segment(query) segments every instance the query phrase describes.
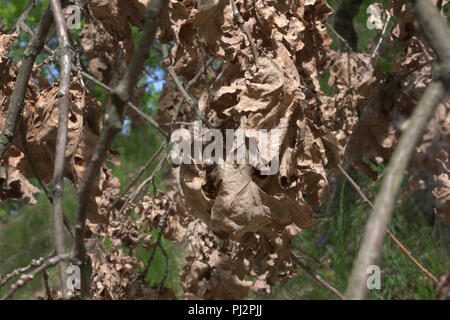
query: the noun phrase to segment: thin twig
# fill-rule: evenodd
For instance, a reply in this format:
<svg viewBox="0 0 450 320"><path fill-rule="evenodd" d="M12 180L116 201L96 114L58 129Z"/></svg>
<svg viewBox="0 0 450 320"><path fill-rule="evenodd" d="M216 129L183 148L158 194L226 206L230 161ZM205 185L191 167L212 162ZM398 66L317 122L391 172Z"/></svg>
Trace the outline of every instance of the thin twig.
<svg viewBox="0 0 450 320"><path fill-rule="evenodd" d="M173 66L168 66L167 69L169 73L177 87L184 99L189 105L191 108L196 114L199 119L209 128L211 128L211 125L205 117L201 112L197 104L188 94L178 78L178 77L175 72ZM163 44L161 47L164 56L168 55L167 45Z"/></svg>
<svg viewBox="0 0 450 320"><path fill-rule="evenodd" d="M230 0L231 5L234 18L234 19L239 26L242 31L246 36L250 44L254 60L255 65L257 65L258 59L258 52L257 47L241 15L240 14L238 9L234 0Z"/></svg>
<svg viewBox="0 0 450 320"><path fill-rule="evenodd" d="M19 17L16 23L15 29L14 33L19 33L22 26L25 22L32 10L36 7L37 4L37 0L30 0L30 1L26 9L22 13Z"/></svg>
<svg viewBox="0 0 450 320"><path fill-rule="evenodd" d="M118 214L120 216L128 206L131 202L132 204L134 200L144 187L148 184L152 182L158 172L161 170L162 166L169 157L170 153L165 150L166 152L164 156L158 164L155 169L150 176L141 183L135 190L126 200L124 204L122 206Z"/></svg>
<svg viewBox="0 0 450 320"><path fill-rule="evenodd" d="M415 264L429 277L437 284L438 280L412 256L411 252L393 235L389 229L386 229L386 232L389 236L396 244L411 260ZM341 172L347 179L358 193L365 202L374 210L374 205L366 196L358 185L345 170L339 163L338 167Z"/></svg>
<svg viewBox="0 0 450 320"><path fill-rule="evenodd" d="M45 257L41 257L37 259L33 259L30 263L30 264L24 267L18 268L13 271L5 276L0 282L0 287L4 286L5 284L15 277L28 271L34 267L37 267L41 265L47 260L54 256L56 253L56 251L54 251Z"/></svg>
<svg viewBox="0 0 450 320"><path fill-rule="evenodd" d="M344 44L344 45L349 52L353 51L351 46L349 44L346 39L339 34L332 25L327 22L326 21L326 26L339 38L342 44Z"/></svg>
<svg viewBox="0 0 450 320"><path fill-rule="evenodd" d="M17 282L12 285L10 289L0 300L6 300L12 297L15 292L19 289L23 287L29 281L35 278L38 274L42 272L48 268L57 264L61 261L66 261L71 259L71 255L67 252L66 254L52 257L46 260L39 266L34 270L28 274L23 274Z"/></svg>
<svg viewBox="0 0 450 320"><path fill-rule="evenodd" d="M193 78L189 81L185 88L186 92L190 90L190 89L197 81L201 75L205 72L207 67L211 64L214 59L212 56L202 67ZM178 104L175 108L175 112L172 118L172 122L173 124L177 124L175 122L177 118L180 111L182 105L185 99L183 95L182 94L182 98Z"/></svg>
<svg viewBox="0 0 450 320"><path fill-rule="evenodd" d="M115 207L115 206L119 200L119 199L124 198L123 197L139 179L148 168L153 162L160 153L168 147L167 141L164 141L158 149L141 169L133 178L132 180L124 190L110 206L108 211Z"/></svg>
<svg viewBox="0 0 450 320"><path fill-rule="evenodd" d="M385 38L385 35L387 31L387 28L389 24L391 17L390 13L388 11L388 15L381 34L376 46L373 51L370 57L369 63L365 65L365 67L363 71L359 74L358 80L356 84L360 83L365 74L369 69L369 65L372 65L377 55L382 43Z"/></svg>
<svg viewBox="0 0 450 320"><path fill-rule="evenodd" d="M159 125L153 118L146 114L138 107L133 103L131 101L127 101L127 106L129 107L145 120L148 122L164 136L167 138L167 134ZM114 93L114 89L105 84L91 75L83 71L81 71L81 73L84 77L98 85L109 92L110 93Z"/></svg>
<svg viewBox="0 0 450 320"><path fill-rule="evenodd" d="M319 275L314 272L304 264L303 263L294 253L291 253L291 256L295 263L314 279L320 283L321 285L332 293L337 297L342 300L344 299L344 295L339 292L339 291L324 280L322 279L320 275Z"/></svg>
<svg viewBox="0 0 450 320"><path fill-rule="evenodd" d="M155 252L157 247L162 247L161 241L166 227L170 211L173 207L176 201L176 199L182 188L178 188L175 192L169 205L166 211L165 211L162 225L160 231L159 231L157 239L153 245L152 251L150 256L147 262L147 264L143 271L140 275L139 277L142 281L146 278L149 268L154 258Z"/></svg>
<svg viewBox="0 0 450 320"><path fill-rule="evenodd" d="M390 21L391 17L390 13L388 11L388 15L385 23L381 34L376 46L373 51L371 55L371 61L373 61L375 59L379 49L380 48L382 43L385 38L385 33L386 35L388 25Z"/></svg>

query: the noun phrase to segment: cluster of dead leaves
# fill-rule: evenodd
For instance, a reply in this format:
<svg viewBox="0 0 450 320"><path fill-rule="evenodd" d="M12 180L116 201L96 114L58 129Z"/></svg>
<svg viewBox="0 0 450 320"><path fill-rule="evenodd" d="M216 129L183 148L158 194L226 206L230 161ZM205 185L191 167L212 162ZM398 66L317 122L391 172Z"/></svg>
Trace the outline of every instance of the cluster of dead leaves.
<svg viewBox="0 0 450 320"><path fill-rule="evenodd" d="M181 164L179 177L188 211L208 226L201 245L211 248L208 253L190 255L182 275L184 292L190 297L217 298L209 292L221 283L221 261L230 261L231 274L241 281L244 275L251 275L269 287L281 278L294 273L295 267L289 256L290 239L302 229L312 226L313 205L320 205L327 188L326 165L334 169L346 159L356 168L374 179L379 177L366 160L374 164L387 163L403 127L431 78L430 66L421 65L428 59L419 43L410 15L401 1L391 1L391 15L395 17L394 25L387 37L388 44L396 51L399 41L406 51L395 52L398 60L391 65L393 72L388 74L375 67L372 55L352 52L335 52L329 49L330 39L326 34L325 22L331 10L323 1L304 1L284 3L273 1L235 1L245 27L240 26L228 1L169 1L169 22L160 34L160 41L165 42L173 40L175 44L163 65L171 65L186 82L192 80L207 55L216 57L215 80L205 83L205 91L191 93L198 98L200 109L218 129L277 129L281 131L280 171L273 176L261 176L258 167L250 165ZM447 218L441 212L448 212L448 153L442 151L448 149L448 110L441 104L424 138L434 153L422 145L418 149L435 163L432 173L434 182L433 194L438 198L437 214L444 223ZM162 108L160 120L170 123L174 108L182 100L172 81L168 81L161 97ZM319 75L326 66L330 68L329 86L334 87L338 92L330 98L320 90ZM237 288L245 284L227 275L236 292L245 292ZM223 245L206 233L211 231L228 244ZM250 40L257 46L257 58L252 50ZM420 167L430 170L431 166L421 163ZM249 30L252 40L245 34L244 29ZM240 247L239 253L232 250L235 245ZM230 297L223 291L220 297ZM195 219L191 224L200 225ZM252 285L246 284L247 291Z"/></svg>
<svg viewBox="0 0 450 320"><path fill-rule="evenodd" d="M373 68L370 55L360 53L336 52L330 54L331 61L329 85L335 87L338 91L334 97L321 97L323 102L321 109L325 120L325 124L338 144L331 145L337 156L342 156L342 150L345 157L354 167L375 180L379 175L371 168L370 163L377 165L388 162L407 121L432 77L432 65L428 61L433 58L433 53L421 35L411 13L403 2L399 0L389 1L390 13L394 18L394 23L385 40L395 58L391 65L392 72L387 74ZM407 192L419 189L426 189L436 197L435 210L438 218L445 224L449 223L450 206L449 197L448 154L446 150L450 149L449 124L450 110L440 103L424 134L409 167L410 181ZM336 145L340 148L335 150Z"/></svg>
<svg viewBox="0 0 450 320"><path fill-rule="evenodd" d="M169 1L169 23L161 29L160 42L176 41L169 56L162 65L171 65L186 82L192 80L208 55L216 58L215 68L209 71L217 75L212 83L200 80L204 89L193 93L199 100L199 108L218 129L254 129L279 130L281 144L277 148L280 165L278 173L271 176L262 176L258 165L208 164L193 165L181 164L179 178L183 193L183 198L191 215L201 220L193 220L190 225L208 227L203 233L213 232L217 239L202 242L201 246L214 246L208 254L191 255L182 273L183 286L186 296L209 298L242 298L253 285L243 279L246 274L258 280L259 287L268 290L274 283L295 273L295 268L289 254L291 238L303 228L311 227L314 222L312 206L321 204L328 184L324 168L329 160L325 146L328 133L317 111L320 101L316 98L320 90L317 72L326 65L327 50L331 40L326 33L325 22L332 9L323 1L295 1L284 3L276 1L235 1L244 22L244 28L237 23L230 1ZM163 105L160 119L167 123L172 115L164 114L168 110L173 110L181 98L172 81L167 81L160 100ZM257 46L257 58L253 54L250 41ZM228 244L218 246L219 237ZM251 33L251 39L246 36L244 29Z"/></svg>
<svg viewBox="0 0 450 320"><path fill-rule="evenodd" d="M58 83L50 84L42 77L38 68L34 68L26 91L23 115L17 126L13 145L6 152L2 160L0 179L2 186L1 198L27 198L32 203L36 202L31 193L38 193L39 189L30 184L27 179L36 177L36 171L44 183L50 184L52 180L58 125ZM69 90L70 97L68 131L65 158L64 176L73 183L77 189L81 186L85 172L90 162L100 135L102 119L99 109L100 104L89 91L81 85L79 78L73 77ZM1 105L0 125L3 127L10 99L16 79L18 68L6 54L16 35L1 35L1 52L0 71L2 75L0 99ZM88 217L91 222L97 222L104 221L101 208L102 197L108 196L111 184L118 184L111 175L110 171L104 167L99 179L95 181L93 191L89 200ZM28 157L24 154L28 151Z"/></svg>
<svg viewBox="0 0 450 320"><path fill-rule="evenodd" d="M185 229L179 222L181 215L175 215L174 210L167 211L170 200L167 195L162 194L154 198L146 195L134 206L130 207L136 212L136 216L129 214L129 210L121 210L122 205L126 202L124 198L117 198L118 185L110 184L109 195L102 196L103 209L108 221L101 224L89 223L89 235L88 246L93 268L91 284L91 289L94 299L143 299L147 300L164 299L176 299L173 292L170 288L161 287L157 284L151 285L145 280L140 278L140 273L144 267L144 263L135 254L135 248L140 245L147 250L155 250L155 244L151 232L156 228L161 228L165 214L169 214L164 233L165 238L174 241L181 241L185 234ZM107 251L106 246L110 246L111 250Z"/></svg>
<svg viewBox="0 0 450 320"><path fill-rule="evenodd" d="M142 29L144 22L144 17L146 5L149 0L135 0L131 1L117 0L90 0L84 2L84 14L86 12L87 22L83 27L80 33L81 44L89 62L88 70L100 80L112 86L115 86L123 73L134 52L134 47L130 23L134 26Z"/></svg>
<svg viewBox="0 0 450 320"><path fill-rule="evenodd" d="M243 257L241 253L243 249L242 245L232 240L219 241L217 237L211 233L206 224L201 219L197 219L190 222L187 228L187 236L186 238L190 255L186 257L187 263L183 268L180 274L183 292L186 299L243 299L248 295L249 289L258 292L270 292L271 286L267 284L266 273L261 271L257 274L253 271L249 273L244 269L249 267L249 261ZM256 280L253 281L245 280L243 276L248 274Z"/></svg>
<svg viewBox="0 0 450 320"><path fill-rule="evenodd" d="M0 118L0 126L3 127L5 120L11 95L13 91L17 71L17 67L13 64L12 60L8 55L10 49L13 42L17 37L17 34L0 34ZM4 161L0 170L0 199L5 200L10 198L17 199L25 198L31 203L35 203L36 201L32 195L39 192L39 189L33 186L15 166L14 164L5 163Z"/></svg>
<svg viewBox="0 0 450 320"><path fill-rule="evenodd" d="M139 259L134 256L125 254L121 248L117 250L105 251L104 255L96 257L93 261L93 271L91 283L91 291L93 299L106 300L152 300L163 299L161 300L176 299L172 290L165 288L159 288L159 286L143 286L139 276L138 270L143 268L143 264Z"/></svg>
<svg viewBox="0 0 450 320"><path fill-rule="evenodd" d="M420 142L412 158L408 169L410 176L407 192L414 190L432 190L432 194L435 198L434 209L437 218L445 225L450 225L450 162L449 158L450 142L450 118L449 99L444 96L445 102L438 105L432 118L428 124ZM435 58L433 52L426 44L426 40L416 31L420 29L414 23L411 14L406 6L400 1L391 1L392 8L391 13L396 17L397 24L391 34L391 38L400 41L407 49L404 56L400 56L398 65L398 72L406 72L423 64L431 59ZM414 77L406 78L403 84L403 93L406 97L401 99L398 107L397 120L400 124L405 121L407 115L411 112L410 108L419 101L427 85L432 79L432 64L419 70ZM449 1L434 1L440 11L447 5Z"/></svg>
<svg viewBox="0 0 450 320"><path fill-rule="evenodd" d="M141 30L144 26L145 18L146 6L149 0L89 0L83 2L83 14L86 18L86 22L79 34L83 51L88 61L88 70L99 80L113 88L118 84L131 60L134 53L134 46L131 25ZM131 101L136 104L140 99L146 87L133 89ZM126 112L136 124L143 125L144 123L140 117L131 109L127 107Z"/></svg>

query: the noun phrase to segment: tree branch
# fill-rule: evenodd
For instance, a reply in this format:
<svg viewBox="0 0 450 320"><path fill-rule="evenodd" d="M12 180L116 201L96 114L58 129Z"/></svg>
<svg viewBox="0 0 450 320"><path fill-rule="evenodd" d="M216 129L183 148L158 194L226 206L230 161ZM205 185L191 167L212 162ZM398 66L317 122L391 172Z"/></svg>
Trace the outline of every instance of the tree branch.
<svg viewBox="0 0 450 320"><path fill-rule="evenodd" d="M409 257L412 262L418 266L421 270L423 272L429 277L436 283L438 282L437 278L435 277L414 258L409 250L393 235L389 229L386 229L386 232L389 236L402 251ZM365 202L374 210L374 206L370 200L366 196L361 189L357 184L344 169L339 163L338 167L341 172L347 179L358 193Z"/></svg>
<svg viewBox="0 0 450 320"><path fill-rule="evenodd" d="M27 7L24 12L20 15L16 23L15 30L14 32L16 33L20 32L20 30L31 12L36 6L37 4L37 0L30 0L30 1Z"/></svg>
<svg viewBox="0 0 450 320"><path fill-rule="evenodd" d="M373 210L366 225L363 240L351 273L346 293L345 295L347 299L364 299L367 294L367 268L371 265L375 264L378 258L383 241L386 228L391 216L397 194L410 157L421 134L430 117L445 91L443 84L438 81L431 83L426 90L421 100L414 111L392 157L386 170L386 174L375 202Z"/></svg>
<svg viewBox="0 0 450 320"><path fill-rule="evenodd" d="M87 215L87 208L93 185L98 178L102 166L106 158L107 152L111 145L116 134L120 132L122 128L122 117L125 106L130 97L132 88L134 87L142 70L149 53L149 50L160 22L162 8L167 5L167 0L152 0L148 5L145 22L144 30L137 50L133 56L131 63L127 69L124 76L115 89L112 95L112 105L105 117L105 128L97 145L83 180L78 197L77 219L76 226L75 257L80 265L81 279L81 294L83 298L89 297L90 285L90 280L88 274L88 261L84 244L84 232Z"/></svg>
<svg viewBox="0 0 450 320"><path fill-rule="evenodd" d="M45 257L41 257L37 259L33 259L30 264L24 267L15 269L15 270L5 276L0 282L0 287L4 286L6 283L15 277L28 271L34 267L37 267L41 265L47 260L55 255L56 251L54 251Z"/></svg>
<svg viewBox="0 0 450 320"><path fill-rule="evenodd" d="M332 293L337 297L342 300L344 299L344 295L342 295L339 291L322 279L320 275L319 275L314 272L304 264L303 263L294 253L291 253L291 256L295 263L309 275L314 279L319 282L320 286L321 285Z"/></svg>
<svg viewBox="0 0 450 320"><path fill-rule="evenodd" d="M67 254L52 257L46 260L35 269L31 273L22 275L18 281L12 285L10 289L0 300L6 300L12 297L12 296L16 291L24 286L29 281L35 278L38 274L42 272L48 268L57 264L61 261L66 261L71 259L71 255L69 253L65 253Z"/></svg>
<svg viewBox="0 0 450 320"><path fill-rule="evenodd" d="M69 107L69 91L71 71L71 48L66 23L63 14L61 4L59 0L51 0L50 2L56 26L59 46L61 50L60 67L60 77L58 97L59 101L58 116L58 128L57 132L53 179L53 215L55 244L57 255L63 255L65 251L63 228L63 214L62 212L64 168L66 146L67 142L68 121ZM66 263L61 259L59 266L60 279L63 286L66 282Z"/></svg>
<svg viewBox="0 0 450 320"><path fill-rule="evenodd" d="M17 121L24 108L25 104L24 99L30 76L36 58L43 48L45 39L54 20L49 6L45 12L28 45L24 52L21 66L20 66L14 87L14 89L9 102L7 115L5 121L2 132L0 134L0 158L2 158L7 150L11 145L14 137Z"/></svg>

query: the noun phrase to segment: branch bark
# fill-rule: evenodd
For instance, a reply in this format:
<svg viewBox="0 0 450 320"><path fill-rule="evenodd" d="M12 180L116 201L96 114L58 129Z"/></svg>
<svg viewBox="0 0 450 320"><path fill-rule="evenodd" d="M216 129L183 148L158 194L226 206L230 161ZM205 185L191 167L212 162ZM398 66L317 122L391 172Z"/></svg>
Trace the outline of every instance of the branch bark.
<svg viewBox="0 0 450 320"><path fill-rule="evenodd" d="M61 51L60 66L60 77L58 97L59 101L58 116L58 127L56 141L56 146L53 179L53 215L55 244L57 255L63 255L65 251L63 228L63 215L62 210L64 169L65 155L67 140L69 105L69 91L71 71L71 48L66 23L63 14L61 4L59 0L52 0L50 2L56 26L59 46ZM59 262L59 270L61 283L63 287L66 282L66 265L64 259Z"/></svg>
<svg viewBox="0 0 450 320"><path fill-rule="evenodd" d="M30 1L27 7L24 12L20 15L17 21L14 31L16 33L20 32L20 30L31 12L36 6L37 4L37 0L30 0Z"/></svg>
<svg viewBox="0 0 450 320"><path fill-rule="evenodd" d="M61 261L66 261L71 259L71 254L67 253L63 255L58 255L50 258L44 261L34 270L28 274L24 274L17 282L12 285L10 289L0 300L6 300L12 297L14 293L25 285L29 281L35 278L39 274L48 268L57 264Z"/></svg>
<svg viewBox="0 0 450 320"><path fill-rule="evenodd" d="M114 90L112 97L112 105L105 117L105 128L97 145L90 163L83 180L78 196L77 218L76 223L75 258L80 265L81 279L81 294L84 299L90 295L90 281L88 273L89 264L84 243L84 232L87 214L88 201L94 184L97 180L102 166L106 158L107 152L111 145L116 134L120 132L122 128L123 116L124 109L130 97L132 88L137 84L138 76L142 70L158 27L160 23L162 9L167 5L167 0L154 0L149 2L146 14L144 30L137 50L132 59L131 63L127 69L124 76Z"/></svg>
<svg viewBox="0 0 450 320"><path fill-rule="evenodd" d="M30 41L24 52L21 66L20 66L12 95L8 106L8 110L2 132L0 134L0 158L2 158L7 150L11 145L13 140L18 119L24 108L24 99L33 65L37 57L43 48L45 39L53 22L52 12L49 6L45 12Z"/></svg>

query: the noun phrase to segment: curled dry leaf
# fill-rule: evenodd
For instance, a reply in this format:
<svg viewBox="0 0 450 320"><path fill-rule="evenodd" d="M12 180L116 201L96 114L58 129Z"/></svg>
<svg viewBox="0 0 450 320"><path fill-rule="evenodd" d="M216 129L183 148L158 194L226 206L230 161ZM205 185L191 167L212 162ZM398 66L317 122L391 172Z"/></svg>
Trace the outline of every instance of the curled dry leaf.
<svg viewBox="0 0 450 320"><path fill-rule="evenodd" d="M163 65L172 65L185 82L191 80L198 68L189 69L203 61L203 54L212 55L220 61L215 71L218 75L211 85L206 86L199 98L199 108L211 122L224 132L228 129L242 129L248 139L259 139L254 133L256 129L279 130L280 143L272 146L279 154L279 170L272 176L261 176L261 165L201 164L180 166L180 183L183 191L182 198L189 207L185 209L194 218L199 218L218 236L228 243L215 254L217 240L210 240L211 252L200 257L192 255L182 273L185 296L218 298L209 292L215 287L221 296L233 298L239 296L228 296L230 289L210 275L212 271L229 282L237 293L244 294L251 288L268 291L275 282L295 274L295 268L289 256L290 239L303 228L311 227L314 223L312 206L320 204L324 198L327 185L325 167L328 162L327 145L334 143L318 112L320 89L317 72L326 65L328 47L331 41L326 32L325 21L332 9L323 1L294 2L284 3L273 1L235 1L244 22L243 28L236 22L230 2L222 0L204 1L169 1L170 29L162 33L173 38L160 38L161 41L175 40L175 44ZM165 111L172 110L180 98L172 82L167 81L161 97L160 121L169 122L171 117ZM244 283L243 275L254 277L259 283ZM257 48L257 62L254 58L250 41L254 41ZM224 269L227 261L232 261L231 268ZM260 264L263 259L269 263ZM244 33L245 28L251 36Z"/></svg>
<svg viewBox="0 0 450 320"><path fill-rule="evenodd" d="M147 195L139 202L135 209L136 213L143 216L139 220L140 223L147 222L147 226L143 232L150 233L154 228L162 228L165 215L168 214L168 216L164 232L164 237L169 240L176 242L180 242L184 237L186 232L183 226L184 222L184 218L181 212L177 212L174 208L167 212L173 195L173 191L172 194L165 195L161 194L159 197L153 198Z"/></svg>
<svg viewBox="0 0 450 320"><path fill-rule="evenodd" d="M199 220L194 220L189 224L187 234L188 245L192 255L186 257L187 263L182 270L180 274L184 295L186 299L242 299L247 295L252 283L248 281L241 280L236 276L232 270L231 259L229 254L223 251L224 247L220 249L214 235L211 234L206 224Z"/></svg>
<svg viewBox="0 0 450 320"><path fill-rule="evenodd" d="M37 202L32 195L40 192L40 190L31 184L17 169L12 167L7 166L5 167L0 167L0 198L3 202L3 200L12 198L15 199L26 199L31 205Z"/></svg>
<svg viewBox="0 0 450 320"><path fill-rule="evenodd" d="M105 0L90 0L85 3L84 8L87 18L87 22L83 27L80 33L81 44L86 55L89 61L88 69L98 78L111 86L115 86L125 70L127 64L130 63L134 50L131 30L129 23L141 29L143 28L147 1L130 0L115 0L111 1Z"/></svg>

